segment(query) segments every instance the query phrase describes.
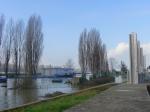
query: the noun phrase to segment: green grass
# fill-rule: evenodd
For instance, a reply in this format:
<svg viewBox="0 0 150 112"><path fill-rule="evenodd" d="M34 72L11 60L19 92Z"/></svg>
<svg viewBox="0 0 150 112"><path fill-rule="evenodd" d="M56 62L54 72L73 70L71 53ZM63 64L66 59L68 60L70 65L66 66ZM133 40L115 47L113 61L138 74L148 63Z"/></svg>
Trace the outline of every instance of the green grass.
<svg viewBox="0 0 150 112"><path fill-rule="evenodd" d="M73 106L83 102L89 99L102 91L103 91L111 87L113 85L108 85L106 86L90 90L85 91L80 93L68 96L62 96L64 97L54 99L54 100L43 102L36 104L26 107L17 109L12 111L11 109L11 112L62 112L67 109Z"/></svg>

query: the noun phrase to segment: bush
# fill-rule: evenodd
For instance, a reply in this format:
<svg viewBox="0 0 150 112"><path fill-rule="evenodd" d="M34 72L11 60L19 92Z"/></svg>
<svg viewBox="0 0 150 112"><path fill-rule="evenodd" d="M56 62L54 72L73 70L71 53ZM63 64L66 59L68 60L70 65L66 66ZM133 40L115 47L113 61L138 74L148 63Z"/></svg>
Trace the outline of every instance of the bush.
<svg viewBox="0 0 150 112"><path fill-rule="evenodd" d="M87 81L85 81L81 83L80 83L79 87L80 85L80 88L85 88L98 85L108 83L116 81L115 80L115 78L110 76L108 77L101 77Z"/></svg>

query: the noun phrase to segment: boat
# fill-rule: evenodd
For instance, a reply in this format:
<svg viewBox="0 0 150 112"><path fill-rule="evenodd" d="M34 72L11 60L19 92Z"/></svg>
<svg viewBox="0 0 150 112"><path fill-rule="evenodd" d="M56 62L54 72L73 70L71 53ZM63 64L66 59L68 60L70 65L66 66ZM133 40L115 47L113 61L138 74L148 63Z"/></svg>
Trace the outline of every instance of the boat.
<svg viewBox="0 0 150 112"><path fill-rule="evenodd" d="M55 83L62 83L64 81L61 79L52 79L52 82Z"/></svg>
<svg viewBox="0 0 150 112"><path fill-rule="evenodd" d="M0 83L4 83L7 82L7 77L5 76L0 76Z"/></svg>

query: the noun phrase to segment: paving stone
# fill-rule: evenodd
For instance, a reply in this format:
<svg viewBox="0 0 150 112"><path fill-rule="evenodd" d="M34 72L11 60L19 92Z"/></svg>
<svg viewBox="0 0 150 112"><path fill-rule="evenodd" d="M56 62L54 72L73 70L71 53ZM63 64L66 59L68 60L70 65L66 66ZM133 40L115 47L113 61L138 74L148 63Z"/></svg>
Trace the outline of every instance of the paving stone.
<svg viewBox="0 0 150 112"><path fill-rule="evenodd" d="M150 112L150 97L146 89L146 84L133 85L127 84L120 84L122 85L114 86L107 90L100 94L99 94L92 98L88 100L81 104L75 106L65 111L66 112Z"/></svg>

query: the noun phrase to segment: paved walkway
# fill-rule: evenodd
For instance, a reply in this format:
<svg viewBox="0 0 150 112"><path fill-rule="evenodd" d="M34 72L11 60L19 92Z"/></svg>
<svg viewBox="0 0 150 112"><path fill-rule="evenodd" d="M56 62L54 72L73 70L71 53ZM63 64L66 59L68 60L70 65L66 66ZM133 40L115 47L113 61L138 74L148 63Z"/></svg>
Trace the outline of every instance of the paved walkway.
<svg viewBox="0 0 150 112"><path fill-rule="evenodd" d="M150 112L150 97L146 89L146 85L133 85L123 84L121 85L115 86L107 90L100 94L99 94L93 98L83 103L71 108L71 109L64 111L67 112Z"/></svg>

